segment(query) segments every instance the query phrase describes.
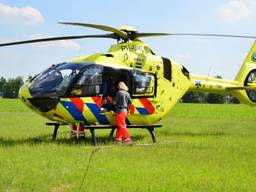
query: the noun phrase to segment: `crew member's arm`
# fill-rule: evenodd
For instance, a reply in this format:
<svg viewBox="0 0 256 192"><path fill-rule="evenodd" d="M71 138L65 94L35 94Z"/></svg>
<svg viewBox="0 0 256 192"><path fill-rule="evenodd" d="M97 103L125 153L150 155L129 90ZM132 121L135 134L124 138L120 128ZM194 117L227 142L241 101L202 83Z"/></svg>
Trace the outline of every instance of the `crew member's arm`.
<svg viewBox="0 0 256 192"><path fill-rule="evenodd" d="M117 92L113 100L113 104L116 105L117 103L118 98L118 94Z"/></svg>
<svg viewBox="0 0 256 192"><path fill-rule="evenodd" d="M129 92L128 95L128 99L127 106L127 110L128 114L129 114L131 103L131 98Z"/></svg>

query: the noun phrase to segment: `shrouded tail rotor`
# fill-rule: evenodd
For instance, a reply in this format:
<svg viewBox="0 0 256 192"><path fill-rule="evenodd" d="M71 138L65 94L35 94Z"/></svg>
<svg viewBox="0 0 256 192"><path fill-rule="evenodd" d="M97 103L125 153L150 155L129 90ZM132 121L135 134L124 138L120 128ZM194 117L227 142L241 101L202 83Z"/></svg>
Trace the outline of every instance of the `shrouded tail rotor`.
<svg viewBox="0 0 256 192"><path fill-rule="evenodd" d="M256 87L252 85L256 85L256 69L253 69L253 70L249 72L244 82L244 86L247 87ZM251 101L252 101L256 103L256 90L254 89L250 89L246 90L247 95Z"/></svg>
<svg viewBox="0 0 256 192"><path fill-rule="evenodd" d="M245 104L256 106L256 41L255 41L242 66L235 79L235 80L239 82L239 83L242 87L235 89L233 89L233 92L235 96L237 96L238 99Z"/></svg>

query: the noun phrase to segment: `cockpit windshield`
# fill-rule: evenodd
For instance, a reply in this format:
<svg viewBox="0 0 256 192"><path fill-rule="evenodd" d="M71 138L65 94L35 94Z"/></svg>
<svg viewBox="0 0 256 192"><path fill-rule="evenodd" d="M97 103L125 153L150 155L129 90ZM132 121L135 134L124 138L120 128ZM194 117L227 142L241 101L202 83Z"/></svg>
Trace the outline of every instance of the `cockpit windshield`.
<svg viewBox="0 0 256 192"><path fill-rule="evenodd" d="M59 97L64 96L73 80L80 71L85 67L89 65L89 63L64 63L50 68L37 76L32 82L31 86L30 87L30 92L33 97Z"/></svg>

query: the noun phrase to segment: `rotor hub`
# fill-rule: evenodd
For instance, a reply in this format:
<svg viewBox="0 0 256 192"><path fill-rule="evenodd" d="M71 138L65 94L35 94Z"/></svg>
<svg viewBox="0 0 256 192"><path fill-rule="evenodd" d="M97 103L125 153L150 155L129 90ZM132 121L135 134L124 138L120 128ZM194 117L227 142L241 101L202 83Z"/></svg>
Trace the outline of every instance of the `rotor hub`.
<svg viewBox="0 0 256 192"><path fill-rule="evenodd" d="M137 32L137 29L134 28L130 26L123 26L116 28L121 31L133 33Z"/></svg>

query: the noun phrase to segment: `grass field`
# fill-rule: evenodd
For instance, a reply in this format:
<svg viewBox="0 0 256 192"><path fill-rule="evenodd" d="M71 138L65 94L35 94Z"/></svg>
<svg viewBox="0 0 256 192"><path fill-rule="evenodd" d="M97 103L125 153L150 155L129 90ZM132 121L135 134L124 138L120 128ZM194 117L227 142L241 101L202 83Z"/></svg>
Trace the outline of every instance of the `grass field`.
<svg viewBox="0 0 256 192"><path fill-rule="evenodd" d="M69 141L69 127L63 127L59 132L57 141L51 142L52 129L45 125L47 120L30 111L17 100L8 100L0 99L0 191L51 191L55 192L68 191L113 191L216 191L256 191L256 109L241 105L210 105L188 104L178 104L170 114L162 121L164 127L156 131L158 143L150 145L137 145L130 147L113 146L111 140L107 137L110 131L106 130L96 132L99 137L99 146L92 147L89 139L85 142ZM130 130L136 144L152 144L151 136L144 130Z"/></svg>

